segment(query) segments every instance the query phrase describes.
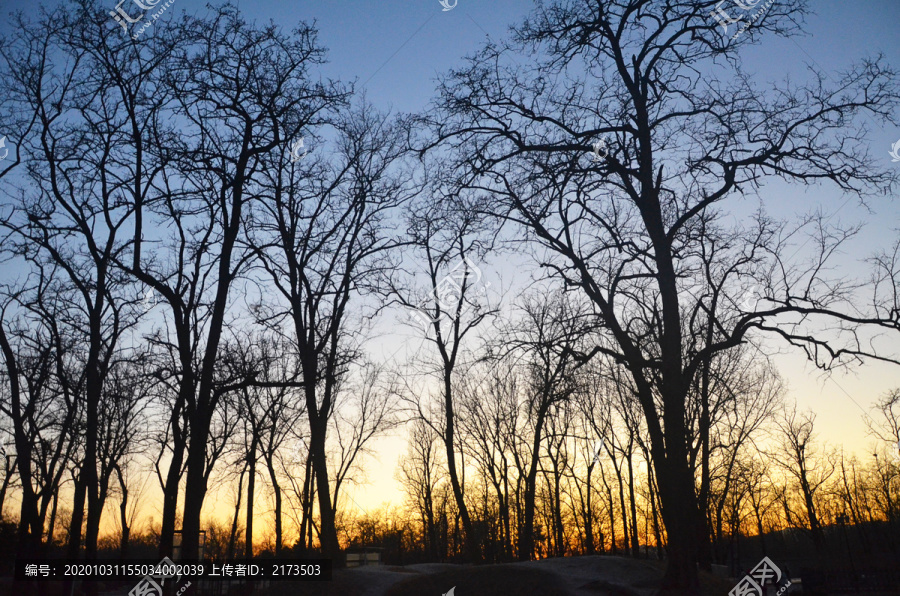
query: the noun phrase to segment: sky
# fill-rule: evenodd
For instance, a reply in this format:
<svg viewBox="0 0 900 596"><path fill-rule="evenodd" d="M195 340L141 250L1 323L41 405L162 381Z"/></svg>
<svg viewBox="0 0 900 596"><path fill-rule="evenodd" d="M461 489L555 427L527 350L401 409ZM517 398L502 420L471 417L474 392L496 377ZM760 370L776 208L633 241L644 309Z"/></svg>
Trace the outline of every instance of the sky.
<svg viewBox="0 0 900 596"><path fill-rule="evenodd" d="M374 105L407 112L422 109L432 100L435 76L459 65L485 38L502 39L510 26L526 16L534 4L526 0L482 2L460 0L454 10L442 11L438 0L365 2L302 2L289 6L270 0L242 4L242 10L265 20L277 11L279 23L316 18L322 44L329 48L330 62L325 72L344 78L356 77ZM897 25L900 21L900 3L895 0L812 1L813 14L808 17L801 37L786 39L770 37L757 46L743 48L744 68L755 75L758 82L777 81L787 76L801 81L809 64L817 67L835 81L838 73L860 59L883 52L888 63L900 69L900 46ZM820 438L863 454L869 444L862 416L873 402L891 388L900 386L900 369L894 365L872 364L825 376L808 363L802 354L791 352L777 358L778 368L788 384L789 398L816 412ZM856 199L827 188L773 187L762 190L759 198L772 214L788 216L821 208L837 222L865 222L864 232L849 246L844 261L848 267L891 241L900 225L900 204L895 197L880 197L863 206ZM402 497L394 477L397 456L405 451L404 440L386 440L378 448L380 462L369 468L370 484L352 496L365 509L387 500L397 503ZM891 164L889 149L900 137L900 130L885 130L871 121L872 152Z"/></svg>
<svg viewBox="0 0 900 596"><path fill-rule="evenodd" d="M328 64L322 68L322 76L355 81L375 106L404 113L424 109L433 97L435 77L457 66L487 38L502 40L509 26L525 17L534 5L527 0L458 1L452 10L444 11L438 0L314 1L243 0L235 3L247 19L262 24L272 21L288 29L300 21L316 21L320 43L328 49ZM896 0L822 0L810 2L815 13L807 18L802 35L791 39L767 37L757 46L742 49L743 68L754 74L758 82L779 80L786 76L802 81L807 65L816 65L834 81L838 72L862 58L883 52L888 64L900 69L900 3ZM869 445L862 416L875 400L894 387L900 387L900 367L876 363L823 377L798 353L786 353L776 360L789 388L789 398L816 412L820 437L863 455ZM866 227L841 258L849 272L864 257L895 239L900 218L900 201L895 197L878 197L865 205L831 188L765 186L758 199L773 215L790 216L821 208L837 222L862 222ZM377 458L368 465L369 484L352 491L351 498L361 509L372 509L385 502L402 503L395 475L397 457L406 450L404 437L384 439L377 446ZM900 168L900 163L892 164L888 155L891 145L900 139L900 130L887 130L871 121L871 153L884 159L886 166ZM149 36L180 12L205 13L205 0L175 0L164 16L142 35ZM33 14L37 2L0 0L0 15L19 8ZM414 342L406 347L416 349L422 339L408 338L383 347L391 352L401 348L404 341ZM734 216L741 217L756 205L733 204ZM98 11L108 12L116 7L113 0L96 3ZM228 495L210 495L210 506L230 500ZM0 16L0 34L8 31L9 24Z"/></svg>

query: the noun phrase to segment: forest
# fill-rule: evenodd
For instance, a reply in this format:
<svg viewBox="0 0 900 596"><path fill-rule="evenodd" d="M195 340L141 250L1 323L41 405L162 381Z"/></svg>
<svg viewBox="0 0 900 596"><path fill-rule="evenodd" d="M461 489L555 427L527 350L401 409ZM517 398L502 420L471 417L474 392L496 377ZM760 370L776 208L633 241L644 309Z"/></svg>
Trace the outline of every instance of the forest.
<svg viewBox="0 0 900 596"><path fill-rule="evenodd" d="M759 81L741 68L741 50L769 37L797 35L809 8L804 0L776 0L733 38L711 0L557 0L539 4L500 41L487 41L438 80L428 110L401 114L371 103L359 82L322 76L328 56L314 24L257 23L230 4L177 15L137 41L89 0L67 0L32 17L13 12L10 34L0 39L0 120L8 154L0 163L0 439L3 446L0 549L9 559L60 554L71 558L324 556L340 564L345 548L379 547L386 562L498 563L599 553L665 561L666 594L695 593L699 570L727 564L736 572L775 550L805 561L856 558L857 566L897 560L900 550L900 383L846 416L862 417L869 432L863 456L818 433L816 412L798 404L777 364L777 353L799 353L824 374L872 362L900 365L900 233L848 266L845 252L863 227L812 209L798 220L768 210L758 197L822 185L858 201L896 195L900 171L866 137L872 124L900 130L900 83L884 57L862 57L844 73L809 71L807 80ZM394 474L405 500L367 511L354 501L381 442L393 436L407 445Z"/></svg>

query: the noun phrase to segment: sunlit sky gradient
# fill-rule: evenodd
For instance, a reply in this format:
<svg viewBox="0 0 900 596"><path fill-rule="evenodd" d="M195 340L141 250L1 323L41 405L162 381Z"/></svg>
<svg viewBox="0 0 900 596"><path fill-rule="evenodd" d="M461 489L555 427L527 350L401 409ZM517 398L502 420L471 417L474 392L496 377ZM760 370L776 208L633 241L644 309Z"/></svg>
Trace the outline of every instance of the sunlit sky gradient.
<svg viewBox="0 0 900 596"><path fill-rule="evenodd" d="M382 109L406 112L421 110L432 100L435 76L461 64L462 59L488 37L497 40L505 37L508 26L521 20L533 7L527 0L458 1L456 8L445 13L437 0L308 1L246 0L236 3L247 19L263 24L272 20L290 30L298 21L316 21L322 45L328 48L329 63L321 69L323 76L356 81L371 103ZM861 58L883 52L888 63L900 69L900 2L896 0L811 1L814 13L803 27L804 35L788 40L769 36L759 46L743 48L744 67L761 84L790 75L797 83L805 79L807 65L815 64L832 77ZM874 364L823 377L797 351L778 357L779 368L789 386L789 398L816 412L820 439L862 456L870 451L862 411L892 387L900 386L900 368L884 364ZM836 214L832 221L865 222L865 231L850 244L841 259L848 272L860 272L859 261L895 239L900 222L900 202L894 197L878 197L866 206L830 187L774 187L765 187L758 198L733 198L724 207L738 217L753 210L759 199L774 216L789 216L819 209ZM406 450L404 433L376 445L377 458L367 464L369 484L351 491L352 500L367 510L386 502L401 504L403 497L394 478L398 456ZM390 337L372 342L376 360L384 349L402 361L404 352L415 352L423 342L408 330L402 338ZM900 168L900 163L891 164L888 149L900 136L900 130L883 130L871 120L871 154L884 159L885 166ZM206 12L204 0L177 0L162 18L142 34L147 38L182 11L197 14ZM205 511L226 520L232 500L230 491L212 491ZM37 8L31 1L0 1L0 15L18 8L32 14ZM107 12L115 7L114 0L96 3L98 11ZM504 279L513 273L494 266L494 275ZM8 31L9 24L1 18L0 32ZM148 485L157 490L153 478Z"/></svg>

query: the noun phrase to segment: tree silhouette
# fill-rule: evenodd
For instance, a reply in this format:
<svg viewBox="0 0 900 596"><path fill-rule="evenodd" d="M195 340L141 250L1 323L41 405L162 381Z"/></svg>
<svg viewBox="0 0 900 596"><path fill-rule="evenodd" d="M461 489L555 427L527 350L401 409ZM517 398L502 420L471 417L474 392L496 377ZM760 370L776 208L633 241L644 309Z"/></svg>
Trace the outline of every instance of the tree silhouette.
<svg viewBox="0 0 900 596"><path fill-rule="evenodd" d="M863 348L857 333L861 326L896 331L897 320L860 310L850 300L850 284L828 278L823 265L853 230L828 230L823 217L810 222L817 240L808 264L790 263L785 225L759 212L750 225L728 228L721 219L723 202L757 191L769 177L801 184L827 182L857 196L893 188L898 174L883 170L864 148L861 114L897 123L897 75L877 59L858 65L830 87L820 72L806 86L779 85L766 93L740 70L741 50L761 40L764 33L788 34L796 30L806 9L803 1L774 2L740 37L724 37L711 13L717 2L620 0L588 3L559 1L540 6L501 44L487 43L462 67L442 79L433 111L422 120L432 131L418 146L423 151L442 150L455 165L459 189L475 189L483 195L482 212L526 232L528 241L546 251L540 264L569 287L580 288L593 304L605 334L585 356L604 355L625 368L632 379L648 430L669 555L665 587L675 593L698 590L696 566L706 533L689 460L686 415L693 381L711 358L746 341L750 332L774 335L801 349L820 366L867 357L893 359ZM713 334L693 333L692 320L711 311ZM820 331L829 324L843 331L836 339ZM754 286L760 301L745 301L745 294ZM528 54L526 67L513 57Z"/></svg>

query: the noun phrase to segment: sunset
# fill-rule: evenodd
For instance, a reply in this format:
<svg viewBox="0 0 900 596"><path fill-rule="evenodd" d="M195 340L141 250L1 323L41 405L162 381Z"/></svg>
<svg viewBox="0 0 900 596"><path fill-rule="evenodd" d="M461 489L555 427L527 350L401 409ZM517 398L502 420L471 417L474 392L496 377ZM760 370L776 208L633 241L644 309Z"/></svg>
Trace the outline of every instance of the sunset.
<svg viewBox="0 0 900 596"><path fill-rule="evenodd" d="M667 596L900 595L900 52L897 1L717 0L450 0L362 2L201 2L197 0L51 0L39 3L0 2L0 180L0 594L56 596L492 596Z"/></svg>

